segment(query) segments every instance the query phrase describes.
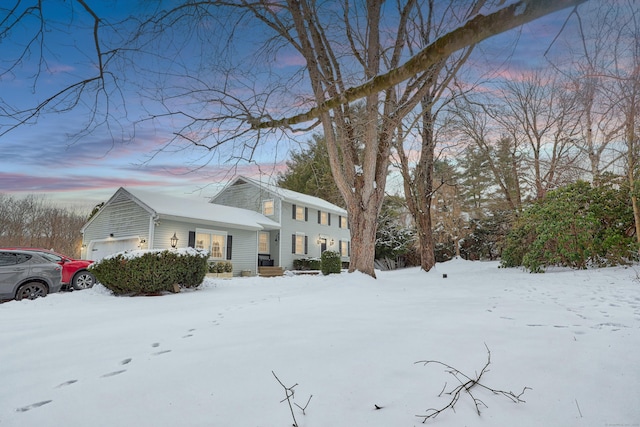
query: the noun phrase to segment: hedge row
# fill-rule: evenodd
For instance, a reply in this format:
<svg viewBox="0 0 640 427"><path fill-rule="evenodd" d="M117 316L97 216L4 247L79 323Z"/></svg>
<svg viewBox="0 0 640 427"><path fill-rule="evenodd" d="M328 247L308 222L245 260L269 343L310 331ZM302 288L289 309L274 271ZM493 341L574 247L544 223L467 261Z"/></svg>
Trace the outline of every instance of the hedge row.
<svg viewBox="0 0 640 427"><path fill-rule="evenodd" d="M208 270L208 252L189 248L176 250L142 250L119 253L103 259L91 265L90 269L100 283L116 294L149 294L174 291L176 285L187 288L197 287L202 283Z"/></svg>

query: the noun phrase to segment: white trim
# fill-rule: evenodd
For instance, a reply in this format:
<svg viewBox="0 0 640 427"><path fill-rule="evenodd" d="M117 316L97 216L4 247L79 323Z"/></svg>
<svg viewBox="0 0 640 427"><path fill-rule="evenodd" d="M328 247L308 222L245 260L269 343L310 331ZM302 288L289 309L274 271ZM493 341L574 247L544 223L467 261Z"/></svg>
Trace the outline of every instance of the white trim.
<svg viewBox="0 0 640 427"><path fill-rule="evenodd" d="M209 248L202 248L210 251L209 259L222 260L226 260L227 242L228 232L219 230L196 228L195 231L195 240L194 245L197 249L198 245L197 242L198 234L207 234L210 236L219 236L223 237L223 245L221 249L220 248L221 256L215 258L211 252L211 247L212 239L210 239L210 243Z"/></svg>
<svg viewBox="0 0 640 427"><path fill-rule="evenodd" d="M267 217L276 215L275 214L275 201L273 198L269 199L262 200L262 214ZM267 202L271 202L271 207L272 213L269 213L271 214L265 212L265 205Z"/></svg>
<svg viewBox="0 0 640 427"><path fill-rule="evenodd" d="M301 232L295 232L296 240L294 255L305 255L305 240L306 234ZM301 252L298 252L298 237L302 238L301 248Z"/></svg>

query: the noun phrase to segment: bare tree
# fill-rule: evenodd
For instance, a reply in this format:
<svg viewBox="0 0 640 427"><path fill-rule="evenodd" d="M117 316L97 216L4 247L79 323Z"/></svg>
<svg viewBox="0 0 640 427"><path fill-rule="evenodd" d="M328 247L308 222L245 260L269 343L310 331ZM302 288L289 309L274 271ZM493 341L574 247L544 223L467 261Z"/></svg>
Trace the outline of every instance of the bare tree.
<svg viewBox="0 0 640 427"><path fill-rule="evenodd" d="M399 129L394 147L399 159L398 168L403 178L404 190L407 206L413 217L416 227L422 270L429 271L435 264L434 241L432 227L432 201L434 194L433 175L438 129L438 117L443 109L452 98L452 93L449 89L450 84L473 50L474 44L441 59L427 69L418 110L418 118L409 120L409 127L414 126L418 129L419 148L407 143L406 131ZM433 0L429 0L426 8L418 12L418 19L414 19L415 31L415 39L408 45L427 46L454 27L476 15L487 2L483 0L471 2L463 6L451 4L442 9L438 8ZM409 159L413 155L417 155L417 160Z"/></svg>
<svg viewBox="0 0 640 427"><path fill-rule="evenodd" d="M522 195L521 180L522 169L521 165L522 161L520 142L508 136L494 125L488 111L492 106L490 100L481 98L476 101L466 95L455 100L453 126L462 144L469 144L475 147L486 161L488 167L492 175L494 184L498 187L501 195L510 211L519 212L522 208Z"/></svg>
<svg viewBox="0 0 640 427"><path fill-rule="evenodd" d="M626 9L629 13L618 21L616 27L615 64L613 76L617 84L616 94L619 100L618 111L624 119L623 125L626 154L626 169L634 215L636 240L640 244L640 205L639 196L640 184L638 177L640 166L640 17L632 3L628 3Z"/></svg>
<svg viewBox="0 0 640 427"><path fill-rule="evenodd" d="M18 198L0 193L0 240L3 246L36 247L55 250L71 257L78 257L80 253L81 235L79 231L88 216L81 212L76 212L56 206L47 200L44 196L30 195L22 198Z"/></svg>
<svg viewBox="0 0 640 427"><path fill-rule="evenodd" d="M146 109L146 119L172 119L175 137L170 143L186 141L205 150L221 150L231 141L237 152L228 154L233 159L252 160L259 145L280 130L286 133L320 127L327 142L331 168L348 210L352 229L352 252L350 268L374 276L375 229L384 194L391 146L399 123L424 97L432 68L459 50L553 12L581 4L587 0L524 0L505 6L503 1L488 2L490 7L435 40L415 55L408 55L407 33L409 18L424 7L423 1L413 0L398 3L396 11L381 0L340 4L298 0L272 2L222 1L185 1L168 10L153 10L149 18L134 17L119 24L105 22L82 0L72 2L93 27L91 54L95 62L95 72L46 97L35 106L17 109L5 103L0 107L3 120L14 120L8 130L32 121L45 112L63 112L80 106L88 95L94 108L87 129L113 119L112 99L121 96L132 80L118 80L116 74L138 73L142 75L143 95L157 102ZM17 5L0 24L0 35L6 36L19 27L20 22L35 17L43 29L35 34L25 53L46 38L46 19L41 2L34 1L27 14L13 12L27 0L16 0ZM268 66L282 49L288 49L303 59L303 66L285 82ZM254 43L250 35L260 36L260 59L271 58L270 62L237 62L238 42ZM360 133L354 124L354 102L361 100L364 111L364 128ZM134 59L144 54L158 61L149 66ZM117 40L136 24L136 37ZM264 83L255 77L273 78Z"/></svg>
<svg viewBox="0 0 640 427"><path fill-rule="evenodd" d="M526 146L527 162L530 172L525 176L530 178L530 185L536 199L542 199L548 191L570 181L570 170L576 167L577 157L573 150L577 134L579 112L574 94L566 89L563 81L558 79L556 75L536 72L530 76L526 76L520 81L507 80L503 84L499 97L500 107L490 111L492 118L514 141L522 141Z"/></svg>

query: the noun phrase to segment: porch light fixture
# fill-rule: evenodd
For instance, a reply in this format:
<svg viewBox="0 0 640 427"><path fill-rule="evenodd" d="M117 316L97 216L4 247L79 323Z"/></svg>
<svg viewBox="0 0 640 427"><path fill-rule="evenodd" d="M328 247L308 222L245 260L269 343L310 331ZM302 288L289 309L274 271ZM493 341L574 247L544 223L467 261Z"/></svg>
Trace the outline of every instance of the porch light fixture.
<svg viewBox="0 0 640 427"><path fill-rule="evenodd" d="M175 231L174 234L170 240L172 249L177 247L178 237L177 238Z"/></svg>
<svg viewBox="0 0 640 427"><path fill-rule="evenodd" d="M330 246L333 246L335 242L334 243L334 239L331 239L330 242Z"/></svg>

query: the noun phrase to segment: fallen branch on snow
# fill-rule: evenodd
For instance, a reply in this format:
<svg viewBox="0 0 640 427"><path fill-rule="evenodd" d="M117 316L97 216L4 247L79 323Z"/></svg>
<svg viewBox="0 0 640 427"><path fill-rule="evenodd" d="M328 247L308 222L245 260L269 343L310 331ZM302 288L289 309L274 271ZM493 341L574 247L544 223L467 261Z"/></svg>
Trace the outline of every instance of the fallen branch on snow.
<svg viewBox="0 0 640 427"><path fill-rule="evenodd" d="M282 386L285 391L285 395L286 395L285 399L281 400L280 403L287 401L293 420L293 427L299 427L293 410L292 402L295 393L294 388L298 385L297 383L289 387L285 386L282 382L277 376L273 370L272 372L273 375L281 386ZM305 411L313 395L310 396L306 403L303 407L294 402L293 404L298 407L302 412L306 416Z"/></svg>
<svg viewBox="0 0 640 427"><path fill-rule="evenodd" d="M471 389L476 387L487 390L497 395L501 395L509 399L515 403L526 403L521 398L527 389L531 390L531 387L524 387L521 393L517 394L501 390L494 389L481 383L482 376L486 373L491 362L491 352L485 343L487 351L487 361L478 375L476 372L476 377L472 378L463 373L459 370L449 365L439 361L434 360L420 361L414 363L421 363L426 366L431 363L440 365L446 368L446 372L450 373L457 381L459 385L453 389L445 393L447 383L444 385L442 390L438 396L445 394L452 396L451 400L447 405L440 409L431 408L427 410L425 414L416 416L423 419L423 423L430 419L434 419L441 413L449 409L455 412L455 406L463 392L466 392L472 400L475 406L477 414L481 414L480 407L489 408L486 404L472 393Z"/></svg>

